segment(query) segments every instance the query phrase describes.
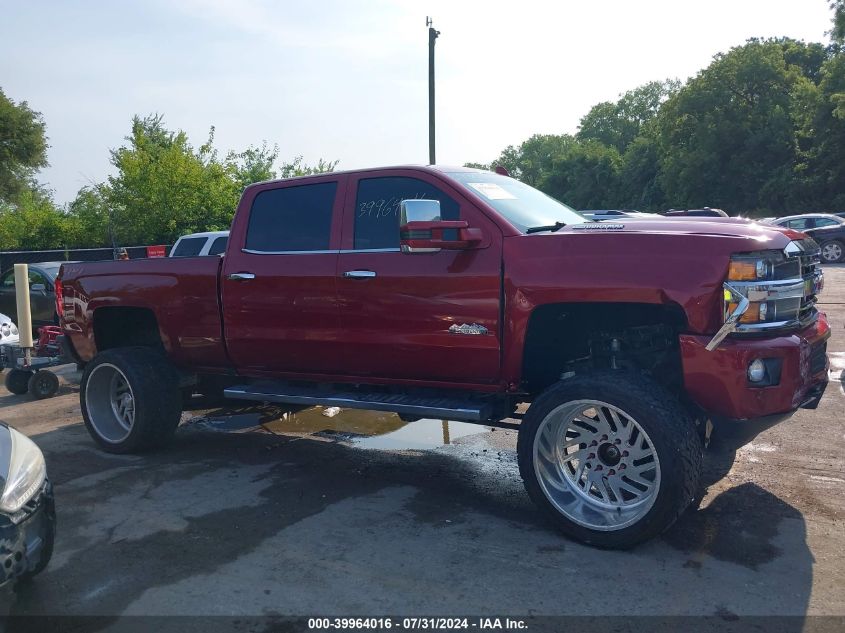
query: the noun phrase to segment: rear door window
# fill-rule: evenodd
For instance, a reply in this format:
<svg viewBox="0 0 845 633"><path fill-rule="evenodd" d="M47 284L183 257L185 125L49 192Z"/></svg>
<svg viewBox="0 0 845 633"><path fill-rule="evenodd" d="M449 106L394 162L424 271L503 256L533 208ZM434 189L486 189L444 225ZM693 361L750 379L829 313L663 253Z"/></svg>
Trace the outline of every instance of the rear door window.
<svg viewBox="0 0 845 633"><path fill-rule="evenodd" d="M251 209L246 238L246 249L262 253L320 251L329 250L333 206L337 189L337 181L287 187L263 191L256 196Z"/></svg>
<svg viewBox="0 0 845 633"><path fill-rule="evenodd" d="M228 238L227 236L222 236L215 238L213 242L208 251L208 255L219 255L224 253L226 249Z"/></svg>
<svg viewBox="0 0 845 633"><path fill-rule="evenodd" d="M800 230L804 230L810 227L810 221L805 218L787 221L787 226L792 229Z"/></svg>
<svg viewBox="0 0 845 633"><path fill-rule="evenodd" d="M354 231L354 249L359 250L382 249L399 249L399 208L401 200L412 199L432 199L441 201L441 220L458 220L460 211L459 204L436 187L422 180L406 177L380 177L360 180L358 184L355 210ZM454 231L446 231L443 239L455 239L450 234Z"/></svg>
<svg viewBox="0 0 845 633"><path fill-rule="evenodd" d="M171 257L191 257L198 256L205 243L207 238L203 237L197 237L195 238L185 238L180 240Z"/></svg>

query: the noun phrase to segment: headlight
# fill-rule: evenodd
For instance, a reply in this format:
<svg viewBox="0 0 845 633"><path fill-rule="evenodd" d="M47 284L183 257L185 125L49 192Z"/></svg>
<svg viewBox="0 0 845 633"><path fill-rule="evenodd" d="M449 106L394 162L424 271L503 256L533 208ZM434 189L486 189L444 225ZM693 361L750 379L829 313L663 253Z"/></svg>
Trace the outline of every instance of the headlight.
<svg viewBox="0 0 845 633"><path fill-rule="evenodd" d="M724 286L724 315L725 321L735 312L743 298L748 298L749 304L738 320L741 329L745 326L783 325L799 319L803 301L806 296L815 294L817 281L812 274L806 280L802 275L802 262L800 258L787 256L783 251L762 251L762 252L734 255L730 262L727 281Z"/></svg>
<svg viewBox="0 0 845 633"><path fill-rule="evenodd" d="M9 460L9 468L4 489L0 501L0 511L10 514L15 514L39 491L46 478L46 466L42 452L29 438L10 427L11 452Z"/></svg>
<svg viewBox="0 0 845 633"><path fill-rule="evenodd" d="M812 239L790 242L783 251L771 250L737 254L730 258L727 280L723 283L723 325L705 347L709 351L716 349L724 338L733 332L757 332L781 328L793 328L809 322L814 318L816 296L823 286L823 276L819 266L819 247Z"/></svg>

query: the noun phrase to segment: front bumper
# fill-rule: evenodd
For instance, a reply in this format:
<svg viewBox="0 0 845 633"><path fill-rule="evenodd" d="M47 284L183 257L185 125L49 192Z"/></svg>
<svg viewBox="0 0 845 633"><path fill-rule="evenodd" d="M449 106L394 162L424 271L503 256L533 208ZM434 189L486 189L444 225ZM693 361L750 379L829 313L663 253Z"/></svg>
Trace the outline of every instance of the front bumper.
<svg viewBox="0 0 845 633"><path fill-rule="evenodd" d="M749 441L759 432L788 417L799 408L816 408L827 383L829 365L826 355L826 343L831 334L826 315L820 312L816 322L800 331L780 336L765 338L729 338L724 340L717 349L708 352L705 348L711 336L684 335L680 337L685 389L688 396L713 422L718 432L730 435L732 426L744 425L748 434L755 428L760 428L751 435ZM763 387L755 386L747 379L747 366L757 358L778 360L781 368L778 383Z"/></svg>
<svg viewBox="0 0 845 633"><path fill-rule="evenodd" d="M56 520L53 492L51 483L47 480L41 490L22 510L24 517L16 524L6 516L0 514L0 587L21 576L37 573L42 570L51 557L55 538Z"/></svg>

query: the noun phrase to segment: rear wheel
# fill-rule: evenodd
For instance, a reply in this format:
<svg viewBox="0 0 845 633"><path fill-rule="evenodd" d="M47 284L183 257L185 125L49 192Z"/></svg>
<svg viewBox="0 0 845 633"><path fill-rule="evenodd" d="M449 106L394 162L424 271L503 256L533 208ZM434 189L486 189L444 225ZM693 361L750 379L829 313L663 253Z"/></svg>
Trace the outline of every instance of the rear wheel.
<svg viewBox="0 0 845 633"><path fill-rule="evenodd" d="M33 373L33 372L27 370L13 369L5 376L5 386L8 391L16 395L22 395L28 392L29 385L29 380Z"/></svg>
<svg viewBox="0 0 845 633"><path fill-rule="evenodd" d="M29 378L28 385L28 391L31 396L36 399L44 399L52 396L56 394L59 388L59 381L57 376L49 370L43 369L37 371Z"/></svg>
<svg viewBox="0 0 845 633"><path fill-rule="evenodd" d="M824 263L837 263L843 260L843 254L845 254L845 248L840 240L832 240L821 245L821 258Z"/></svg>
<svg viewBox="0 0 845 633"><path fill-rule="evenodd" d="M692 501L698 489L701 470L701 442L691 419L672 395L646 377L624 371L606 371L574 377L557 383L541 395L529 408L519 433L518 450L520 471L530 496L565 534L579 541L604 548L627 548L660 534L671 525Z"/></svg>
<svg viewBox="0 0 845 633"><path fill-rule="evenodd" d="M87 365L81 381L80 400L85 425L93 439L106 451L114 453L128 453L139 452L162 446L170 440L181 417L182 403L178 372L162 353L145 347L133 347L108 350L99 354Z"/></svg>

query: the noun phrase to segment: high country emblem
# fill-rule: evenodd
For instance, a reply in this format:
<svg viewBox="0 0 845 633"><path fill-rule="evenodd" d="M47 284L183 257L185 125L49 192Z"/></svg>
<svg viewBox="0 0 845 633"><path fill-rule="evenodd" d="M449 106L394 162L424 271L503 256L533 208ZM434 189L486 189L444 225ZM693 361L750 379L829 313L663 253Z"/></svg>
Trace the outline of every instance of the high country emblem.
<svg viewBox="0 0 845 633"><path fill-rule="evenodd" d="M474 323L472 324L454 324L449 328L449 332L454 334L475 335L486 335L488 331L487 327Z"/></svg>
<svg viewBox="0 0 845 633"><path fill-rule="evenodd" d="M624 229L625 224L613 224L598 222L594 223L575 225L571 228L578 230L607 231L615 231Z"/></svg>

